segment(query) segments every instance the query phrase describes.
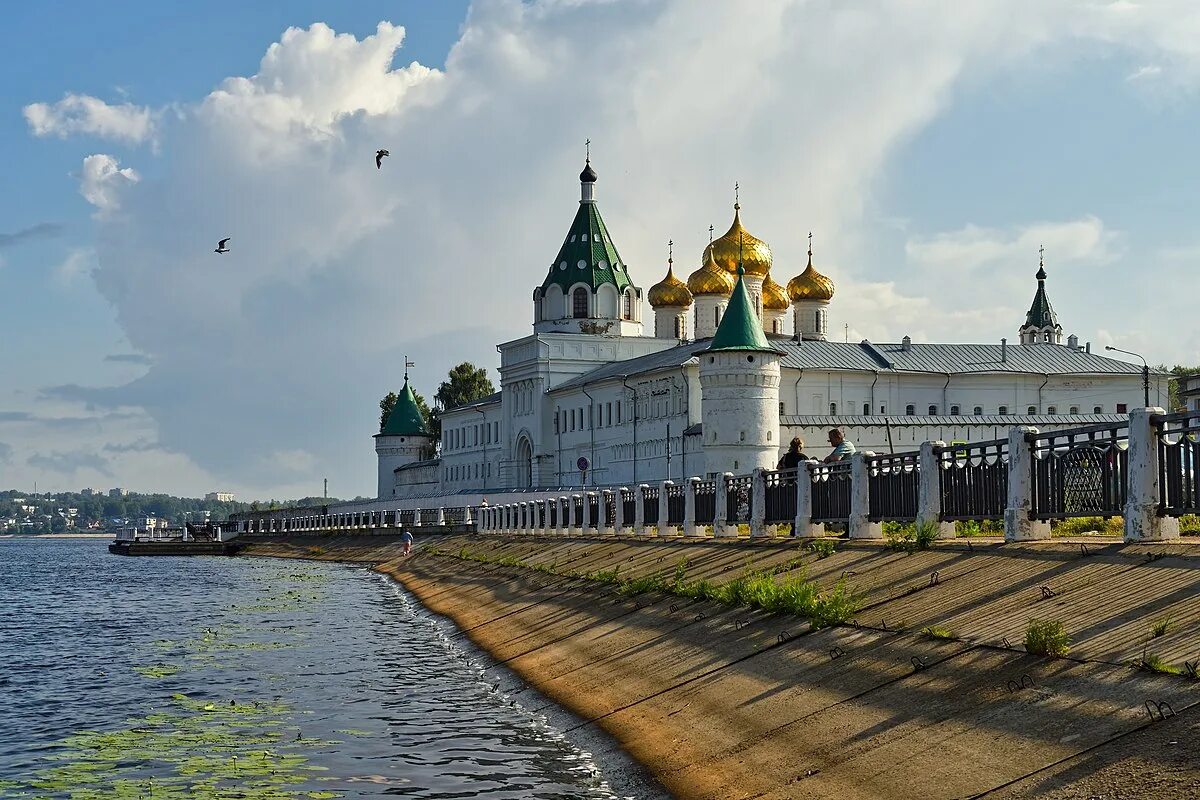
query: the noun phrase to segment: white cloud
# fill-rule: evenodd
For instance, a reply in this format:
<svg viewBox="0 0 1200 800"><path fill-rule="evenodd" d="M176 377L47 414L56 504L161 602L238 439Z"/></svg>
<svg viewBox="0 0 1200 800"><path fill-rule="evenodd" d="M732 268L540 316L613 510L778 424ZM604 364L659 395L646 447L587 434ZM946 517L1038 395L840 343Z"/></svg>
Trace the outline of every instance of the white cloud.
<svg viewBox="0 0 1200 800"><path fill-rule="evenodd" d="M99 408L138 406L154 422L153 439L165 453L186 453L201 471L238 487L314 486L326 472L350 495L373 487L377 400L400 382L403 352L415 357L417 386L429 394L450 365L466 358L494 367L493 343L528 333L531 290L541 279L575 210L584 138L592 138L599 202L614 239L640 285L648 288L665 271L664 242L674 237L679 271L696 266L709 224L728 225L733 182L740 181L745 224L772 245L781 282L801 270L810 227L840 289L832 313L875 340L909 334L955 340L994 340L1013 333L1028 303L1040 243L1054 277L1104 268L1122 253L1122 238L1088 216L1006 230L979 226L911 240L908 265L873 265L855 256L866 238L863 209L893 154L948 106L969 77L973 86L1052 47L1068 52L1082 41L1182 75L1200 60L1200 11L1179 5L1173 15L1142 7L1002 0L861 4L763 0L750 15L740 3L479 0L472 8L442 72L413 64L393 69L405 31L385 22L361 41L320 24L288 31L267 49L255 75L229 78L208 96L180 104L171 124L158 131L164 169L144 182L110 156L89 156L80 190L99 210L97 286L114 305L131 347L153 361L148 371L126 386L78 394ZM230 255L210 252L223 236L233 237ZM393 156L377 171L372 154L382 146Z"/></svg>
<svg viewBox="0 0 1200 800"><path fill-rule="evenodd" d="M103 215L117 210L120 206L120 196L127 187L138 182L141 178L132 167L121 169L118 161L114 156L103 154L93 154L84 158L80 177L80 193L90 203L98 209L97 213Z"/></svg>
<svg viewBox="0 0 1200 800"><path fill-rule="evenodd" d="M136 144L152 140L156 132L156 113L147 108L128 103L112 105L89 95L67 94L63 99L53 104L35 103L24 107L23 113L33 133L38 136L55 136L62 138L79 133Z"/></svg>
<svg viewBox="0 0 1200 800"><path fill-rule="evenodd" d="M69 287L76 285L79 280L89 274L94 267L94 251L90 248L72 248L64 259L53 270L54 279L60 286Z"/></svg>

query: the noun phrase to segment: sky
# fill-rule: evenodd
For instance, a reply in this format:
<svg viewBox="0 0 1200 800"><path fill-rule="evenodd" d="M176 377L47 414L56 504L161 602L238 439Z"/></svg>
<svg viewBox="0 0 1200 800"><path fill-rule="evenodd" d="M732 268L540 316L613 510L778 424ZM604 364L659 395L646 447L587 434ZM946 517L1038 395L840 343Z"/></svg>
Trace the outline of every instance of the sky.
<svg viewBox="0 0 1200 800"><path fill-rule="evenodd" d="M1200 5L1188 0L982 0L948 5L940 0L418 0L175 4L125 0L119 3L9 4L0 62L0 137L6 157L0 208L0 487L47 491L113 486L193 496L218 489L261 500L318 494L325 477L335 497L373 494L379 397L399 387L407 354L417 390L430 397L451 366L466 359L496 372L496 344L530 333L531 298L575 213L584 140L591 139L597 198L615 244L643 289L663 277L668 239L674 241L677 273L697 268L709 225L728 227L736 181L746 228L772 245L779 283L802 271L811 230L817 267L837 283L830 329L850 340L984 342L1014 339L1033 294L1040 247L1044 245L1049 294L1067 334L1143 353L1153 363L1200 365L1196 316L1200 161L1193 156L1200 119ZM373 161L379 147L392 153L379 171ZM211 252L228 235L231 253Z"/></svg>

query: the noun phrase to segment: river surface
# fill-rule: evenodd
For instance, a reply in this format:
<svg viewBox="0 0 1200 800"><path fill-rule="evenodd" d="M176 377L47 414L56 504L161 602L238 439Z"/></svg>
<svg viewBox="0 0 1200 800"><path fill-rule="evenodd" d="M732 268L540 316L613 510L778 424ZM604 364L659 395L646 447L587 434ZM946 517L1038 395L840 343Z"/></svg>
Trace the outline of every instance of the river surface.
<svg viewBox="0 0 1200 800"><path fill-rule="evenodd" d="M318 562L232 558L133 558L108 555L104 541L0 539L0 797L137 798L347 798L393 796L408 798L615 798L593 761L543 718L525 710L495 687L494 675L445 622L426 613L392 581L361 568Z"/></svg>

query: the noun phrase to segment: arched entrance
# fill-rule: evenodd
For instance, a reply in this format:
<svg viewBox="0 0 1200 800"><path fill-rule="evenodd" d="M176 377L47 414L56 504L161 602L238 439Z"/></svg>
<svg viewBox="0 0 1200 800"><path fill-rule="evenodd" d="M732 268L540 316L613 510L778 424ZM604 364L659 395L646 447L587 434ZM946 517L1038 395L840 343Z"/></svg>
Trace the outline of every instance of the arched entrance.
<svg viewBox="0 0 1200 800"><path fill-rule="evenodd" d="M532 446L530 441L527 437L523 436L518 439L516 450L516 472L517 488L528 488L532 486Z"/></svg>

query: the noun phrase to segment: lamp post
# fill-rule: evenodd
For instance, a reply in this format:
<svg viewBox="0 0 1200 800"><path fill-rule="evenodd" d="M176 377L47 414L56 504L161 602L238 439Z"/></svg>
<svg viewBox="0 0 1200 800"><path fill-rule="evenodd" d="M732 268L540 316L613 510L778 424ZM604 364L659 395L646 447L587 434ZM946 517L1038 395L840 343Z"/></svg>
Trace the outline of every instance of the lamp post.
<svg viewBox="0 0 1200 800"><path fill-rule="evenodd" d="M1137 353L1119 348L1106 344L1105 349L1109 351L1115 351L1139 358L1143 363L1142 376L1143 380L1144 400L1144 408L1150 408L1149 393L1149 382L1150 370L1145 358Z"/></svg>

